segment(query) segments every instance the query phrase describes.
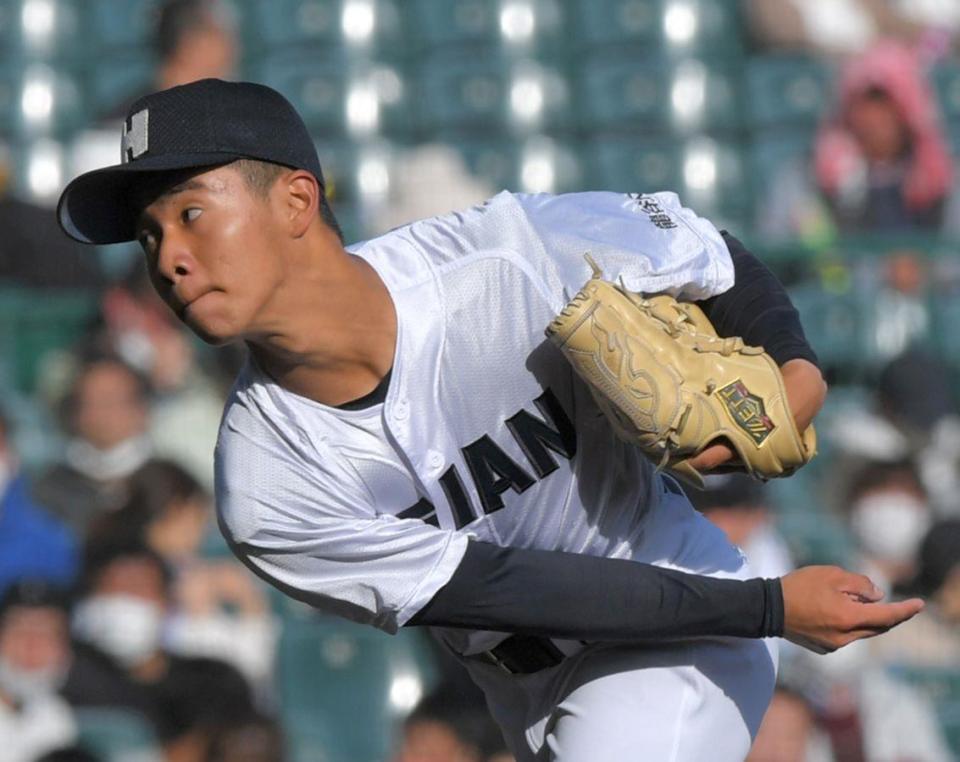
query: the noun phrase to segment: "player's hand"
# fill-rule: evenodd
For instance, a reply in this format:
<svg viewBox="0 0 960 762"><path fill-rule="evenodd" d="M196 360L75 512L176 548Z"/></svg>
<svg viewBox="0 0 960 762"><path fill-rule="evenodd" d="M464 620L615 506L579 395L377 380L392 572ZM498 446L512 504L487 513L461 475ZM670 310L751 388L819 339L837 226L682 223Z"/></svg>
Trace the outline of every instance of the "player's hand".
<svg viewBox="0 0 960 762"><path fill-rule="evenodd" d="M805 432L823 405L826 397L827 387L818 368L807 360L797 358L780 366L790 408L797 424L798 431ZM690 460L690 464L701 473L716 469L734 457L734 450L721 441L706 448L698 455Z"/></svg>
<svg viewBox="0 0 960 762"><path fill-rule="evenodd" d="M911 618L924 607L923 600L915 599L892 603L880 603L883 594L866 576L849 572L841 568L832 566L809 566L797 570L781 578L785 610L785 638L816 653L828 653L859 639L878 635Z"/></svg>

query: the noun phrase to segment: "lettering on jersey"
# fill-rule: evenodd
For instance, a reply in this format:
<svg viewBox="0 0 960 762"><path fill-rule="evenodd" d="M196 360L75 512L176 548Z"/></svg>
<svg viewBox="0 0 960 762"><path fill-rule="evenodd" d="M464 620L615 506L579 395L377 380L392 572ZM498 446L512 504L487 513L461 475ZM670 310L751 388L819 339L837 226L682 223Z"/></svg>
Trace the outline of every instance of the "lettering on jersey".
<svg viewBox="0 0 960 762"><path fill-rule="evenodd" d="M677 224L656 198L643 194L633 193L628 195L636 201L638 210L648 215L651 222L657 227L661 229L669 229L676 228Z"/></svg>
<svg viewBox="0 0 960 762"><path fill-rule="evenodd" d="M397 514L397 518L407 519L409 518L420 519L439 528L439 521L437 516L435 507L431 501L424 497L412 506Z"/></svg>
<svg viewBox="0 0 960 762"><path fill-rule="evenodd" d="M506 421L506 425L531 464L538 478L542 479L557 469L559 465L556 460L547 450L551 450L570 461L576 453L576 434L572 423L562 408L552 391L548 389L539 397L533 401L545 420L541 420L522 409Z"/></svg>
<svg viewBox="0 0 960 762"><path fill-rule="evenodd" d="M501 494L508 489L512 489L519 494L523 492L536 482L532 477L486 434L474 442L460 449L470 470L476 488L480 497L484 513L488 514L502 509L504 505Z"/></svg>
<svg viewBox="0 0 960 762"><path fill-rule="evenodd" d="M560 467L550 451L569 460L573 459L577 448L575 427L552 391L548 389L533 401L542 416L542 420L522 409L506 420L506 426L532 466L537 478L542 479ZM520 464L515 461L487 434L461 449L481 502L483 514L490 514L505 507L502 494L511 489L520 495L537 482ZM439 478L439 483L450 506L455 526L459 529L475 520L480 515L474 510L457 467L454 463ZM435 506L426 498L421 498L417 503L396 515L400 518L415 518L439 527Z"/></svg>
<svg viewBox="0 0 960 762"><path fill-rule="evenodd" d="M458 529L472 522L476 517L471 508L470 502L457 469L455 465L451 465L439 480L452 511L455 525Z"/></svg>

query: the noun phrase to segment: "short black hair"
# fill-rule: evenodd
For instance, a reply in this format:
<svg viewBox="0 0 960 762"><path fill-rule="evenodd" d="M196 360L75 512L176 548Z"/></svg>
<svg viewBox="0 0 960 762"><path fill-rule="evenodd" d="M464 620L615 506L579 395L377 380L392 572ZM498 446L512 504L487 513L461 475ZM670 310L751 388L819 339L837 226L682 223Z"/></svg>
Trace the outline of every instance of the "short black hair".
<svg viewBox="0 0 960 762"><path fill-rule="evenodd" d="M102 538L90 537L84 547L82 570L75 597L82 597L88 595L97 587L105 570L116 561L130 559L145 560L155 565L160 573L165 596L171 596L173 581L173 572L162 556L151 548L142 539L125 537L108 537Z"/></svg>
<svg viewBox="0 0 960 762"><path fill-rule="evenodd" d="M21 578L5 590L0 598L0 620L2 620L11 608L55 608L67 614L69 608L69 597L67 591L43 579L35 578Z"/></svg>
<svg viewBox="0 0 960 762"><path fill-rule="evenodd" d="M209 497L207 490L195 477L178 464L168 459L156 458L148 461L127 478L126 485L126 498L117 510L107 512L95 519L88 530L88 539L92 542L147 542L148 531L152 523L165 516L174 504Z"/></svg>
<svg viewBox="0 0 960 762"><path fill-rule="evenodd" d="M908 487L912 488L926 499L927 491L917 466L911 459L908 458L890 462L882 461L870 461L853 474L848 484L846 496L846 504L849 509L862 496L871 491L888 487Z"/></svg>

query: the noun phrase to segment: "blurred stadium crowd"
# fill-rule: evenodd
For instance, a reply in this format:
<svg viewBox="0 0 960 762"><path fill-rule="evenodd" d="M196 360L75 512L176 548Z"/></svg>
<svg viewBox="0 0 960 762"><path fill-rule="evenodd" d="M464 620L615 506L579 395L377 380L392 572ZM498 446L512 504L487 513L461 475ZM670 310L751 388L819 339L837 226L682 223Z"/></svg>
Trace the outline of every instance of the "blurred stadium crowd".
<svg viewBox="0 0 960 762"><path fill-rule="evenodd" d="M166 760L170 762L508 762L510 756L465 677L417 630L391 637L325 617L266 588L231 558L218 536L212 510L212 454L221 407L242 349L210 350L195 343L155 299L136 251L122 245L85 252L60 235L50 209L64 183L81 171L117 160L119 122L133 97L206 76L249 79L275 86L294 102L314 132L335 209L349 240L359 240L408 221L476 203L502 189L526 192L675 190L689 207L740 237L787 283L833 389L818 423L820 457L793 478L767 485L717 475L693 501L748 554L760 576L777 576L802 563L842 563L870 574L891 596L921 594L929 607L901 629L823 658L785 647L777 694L750 759L756 762L943 762L960 756L960 250L956 149L960 144L960 0L75 0L0 0L0 690L0 758L13 762Z"/></svg>

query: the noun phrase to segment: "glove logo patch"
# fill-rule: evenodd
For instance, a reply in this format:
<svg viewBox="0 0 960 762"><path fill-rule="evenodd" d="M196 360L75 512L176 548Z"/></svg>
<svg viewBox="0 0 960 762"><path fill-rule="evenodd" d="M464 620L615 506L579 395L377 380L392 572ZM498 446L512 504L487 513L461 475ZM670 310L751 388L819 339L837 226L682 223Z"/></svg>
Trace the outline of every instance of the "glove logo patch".
<svg viewBox="0 0 960 762"><path fill-rule="evenodd" d="M773 421L766 413L763 400L750 392L739 378L716 391L717 395L723 400L724 406L734 423L748 435L759 448L776 427Z"/></svg>

